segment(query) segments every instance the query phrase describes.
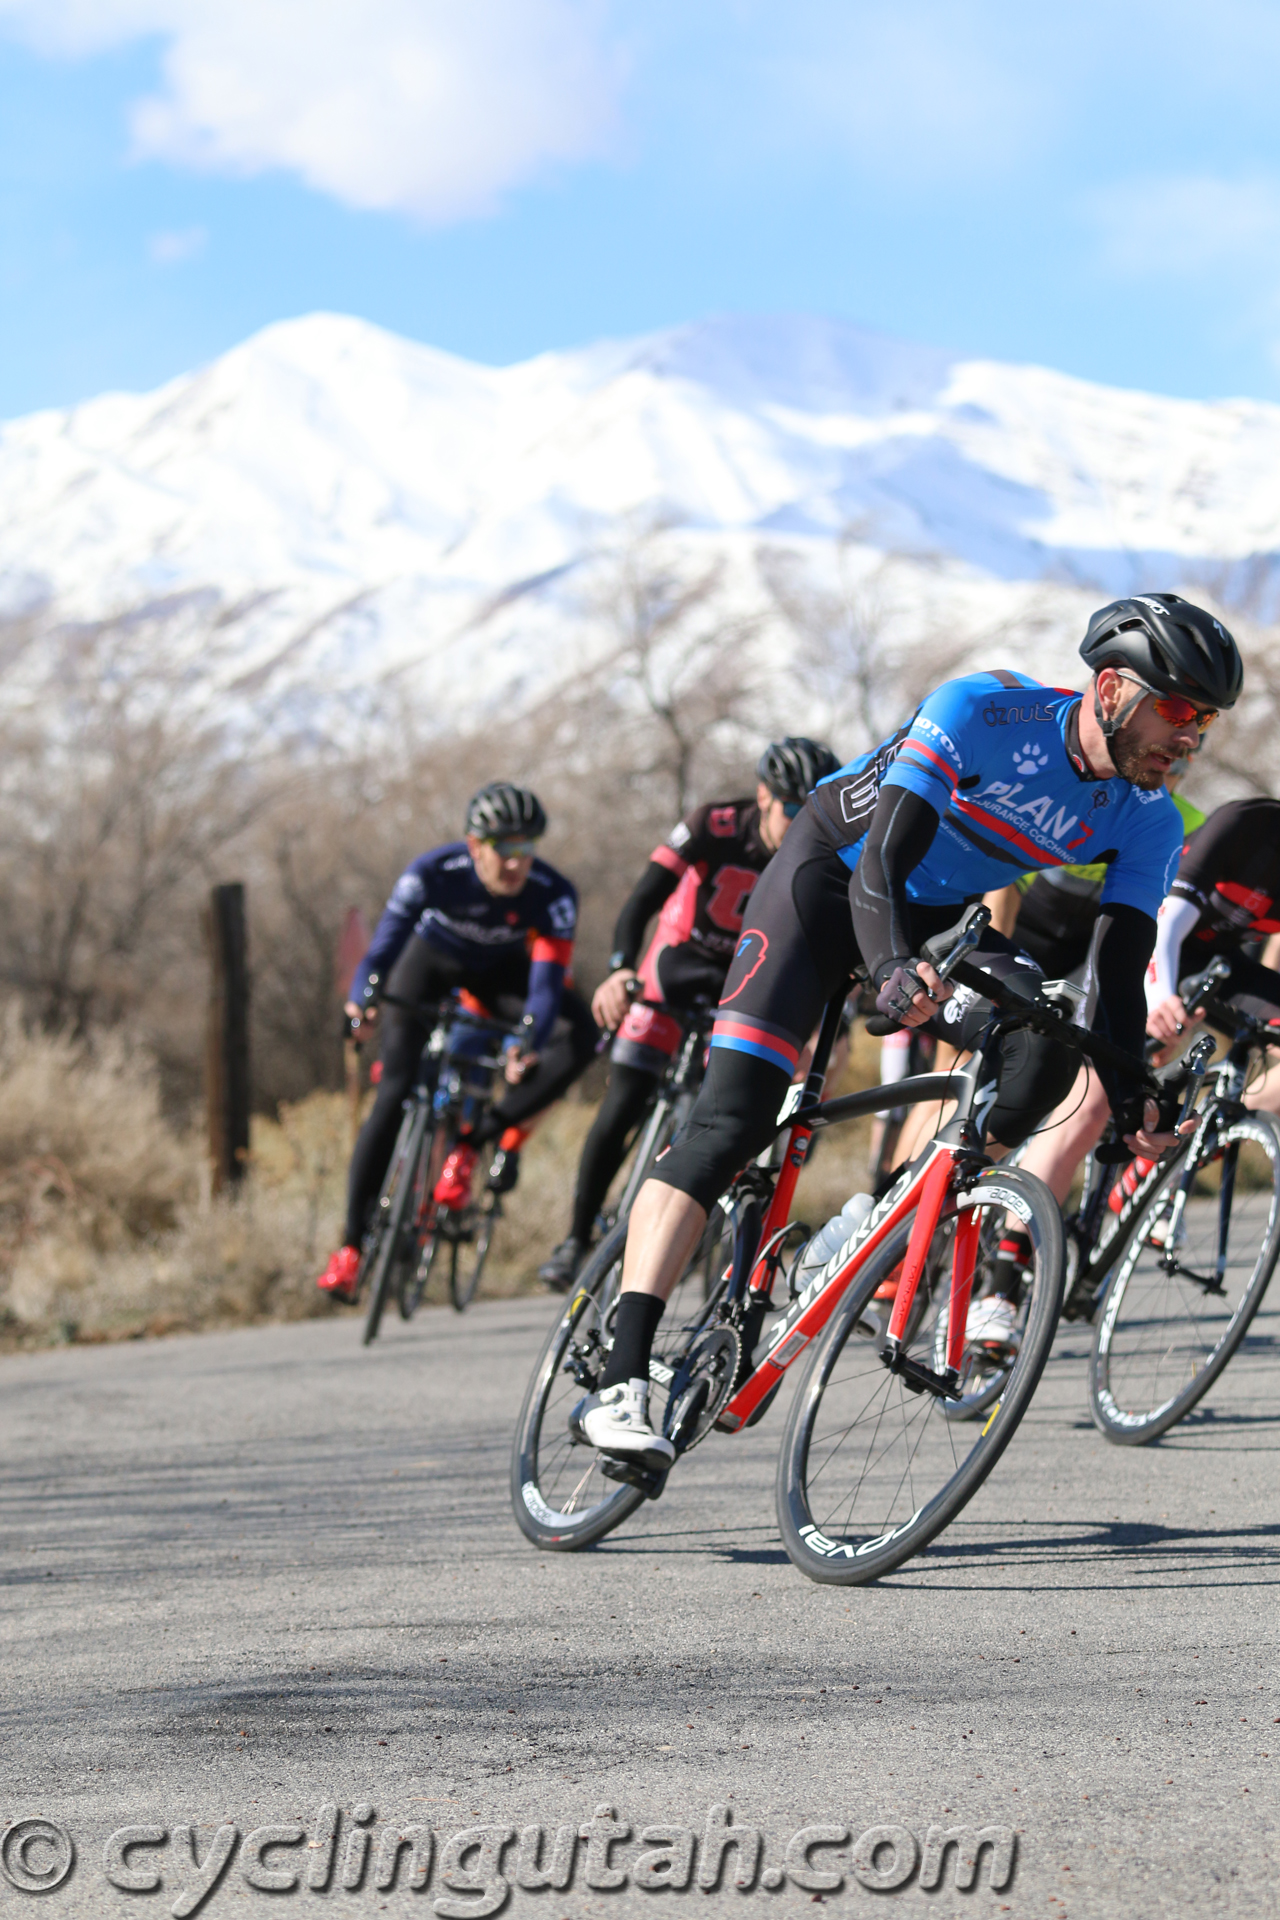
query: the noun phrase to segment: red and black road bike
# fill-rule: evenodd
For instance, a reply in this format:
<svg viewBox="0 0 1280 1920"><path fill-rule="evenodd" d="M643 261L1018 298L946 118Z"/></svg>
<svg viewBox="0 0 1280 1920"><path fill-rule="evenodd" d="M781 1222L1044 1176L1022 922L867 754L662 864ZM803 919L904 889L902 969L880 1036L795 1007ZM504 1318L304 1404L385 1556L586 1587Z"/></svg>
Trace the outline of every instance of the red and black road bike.
<svg viewBox="0 0 1280 1920"><path fill-rule="evenodd" d="M844 996L829 1005L801 1103L782 1129L787 1141L778 1172L750 1166L721 1199L662 1321L651 1367L651 1417L683 1456L714 1430L733 1434L761 1420L797 1362L805 1363L783 1435L776 1485L777 1515L786 1550L799 1569L816 1581L859 1585L897 1566L927 1545L960 1511L992 1470L1023 1416L1047 1358L1061 1305L1064 1261L1060 1211L1044 1184L1020 1170L994 1166L982 1147L983 1124L995 1101L1000 1044L1013 1029L1031 1027L1152 1087L1142 1064L1072 1024L1073 1003L1050 983L1028 998L967 960L990 916L981 906L923 949L931 964L992 1002L992 1015L967 1066L894 1082L893 1105L955 1100L954 1115L817 1274L798 1281L805 1227L789 1219L796 1183L815 1132L886 1107L882 1086L823 1102L820 1094ZM577 1439L568 1417L575 1401L596 1387L612 1337L626 1233L625 1222L600 1243L545 1345L525 1397L513 1448L511 1483L516 1520L533 1543L550 1550L580 1550L618 1526L645 1499L659 1496L667 1478L600 1454ZM964 1397L972 1356L965 1340L969 1299L1012 1216L1031 1241L1021 1349L979 1430L946 1416ZM702 1297L707 1262L720 1277L709 1298Z"/></svg>

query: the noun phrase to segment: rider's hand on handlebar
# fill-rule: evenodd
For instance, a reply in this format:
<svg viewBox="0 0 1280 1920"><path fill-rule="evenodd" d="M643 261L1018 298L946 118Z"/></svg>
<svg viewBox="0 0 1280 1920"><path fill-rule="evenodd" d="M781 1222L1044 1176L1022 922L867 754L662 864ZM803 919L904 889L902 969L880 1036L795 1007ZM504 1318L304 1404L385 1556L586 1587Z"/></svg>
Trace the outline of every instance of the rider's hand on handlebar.
<svg viewBox="0 0 1280 1920"><path fill-rule="evenodd" d="M536 1052L523 1050L517 1046L513 1046L507 1051L504 1063L504 1077L510 1085L519 1085L538 1063L539 1056Z"/></svg>
<svg viewBox="0 0 1280 1920"><path fill-rule="evenodd" d="M905 1008L898 1004L893 1005L892 1016L903 1026L913 1028L922 1025L936 1013L939 1006L952 996L955 988L950 981L941 979L933 966L921 959L912 963L912 969L922 984L923 990L913 993L909 1006ZM892 990L899 975L905 974L905 968L898 968L885 982L881 992L881 1011L887 1010L882 1004L885 993Z"/></svg>
<svg viewBox="0 0 1280 1920"><path fill-rule="evenodd" d="M628 991L629 983L639 983L639 977L633 968L624 967L616 970L597 988L591 1002L591 1012L598 1026L610 1031L616 1031L621 1024L632 1002L632 996Z"/></svg>
<svg viewBox="0 0 1280 1920"><path fill-rule="evenodd" d="M376 1027L379 1011L377 1003L373 1002L357 1003L349 999L344 1005L344 1013L355 1028L354 1038L363 1038Z"/></svg>
<svg viewBox="0 0 1280 1920"><path fill-rule="evenodd" d="M1136 1133L1124 1135L1125 1143L1135 1155L1154 1161L1177 1144L1180 1138L1196 1130L1198 1122L1195 1118L1186 1119L1176 1130L1156 1131L1160 1118L1159 1108L1155 1099L1148 1099L1144 1104L1143 1125Z"/></svg>
<svg viewBox="0 0 1280 1920"><path fill-rule="evenodd" d="M1148 1013L1146 1029L1150 1036L1166 1043L1176 1040L1202 1024L1203 1016L1189 1013L1182 999L1175 992L1157 1003Z"/></svg>

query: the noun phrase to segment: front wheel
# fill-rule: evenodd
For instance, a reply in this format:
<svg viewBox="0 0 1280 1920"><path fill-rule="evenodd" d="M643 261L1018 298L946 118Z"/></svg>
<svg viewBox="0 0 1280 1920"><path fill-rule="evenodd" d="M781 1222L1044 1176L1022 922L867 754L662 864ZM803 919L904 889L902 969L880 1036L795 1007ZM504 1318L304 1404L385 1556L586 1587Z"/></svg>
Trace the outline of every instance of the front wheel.
<svg viewBox="0 0 1280 1920"><path fill-rule="evenodd" d="M1094 1422L1116 1444L1137 1445L1155 1439L1183 1418L1219 1376L1242 1341L1266 1291L1280 1251L1280 1123L1268 1113L1252 1113L1211 1135L1192 1160L1175 1161L1145 1207L1106 1295L1096 1331L1090 1367L1090 1403ZM1185 1186L1187 1193L1179 1214L1178 1199Z"/></svg>
<svg viewBox="0 0 1280 1920"><path fill-rule="evenodd" d="M376 1338L387 1303L398 1289L401 1273L416 1253L415 1223L426 1200L425 1169L430 1152L430 1114L425 1107L413 1107L405 1115L375 1216L374 1237L365 1258L361 1281L370 1289L362 1344L369 1345Z"/></svg>
<svg viewBox="0 0 1280 1920"><path fill-rule="evenodd" d="M454 1242L450 1270L450 1298L456 1311L463 1312L473 1299L481 1281L496 1224L502 1216L501 1199L496 1193L487 1190L479 1204L468 1211L467 1237Z"/></svg>
<svg viewBox="0 0 1280 1920"><path fill-rule="evenodd" d="M1014 1213L1031 1242L1024 1337L997 1400L976 1434L946 1417L942 1400L929 1390L915 1392L880 1359L886 1317L872 1306L877 1288L904 1258L912 1223L910 1217L885 1242L849 1288L817 1345L791 1409L779 1459L776 1509L785 1549L800 1571L821 1584L866 1584L919 1552L956 1517L992 1471L1030 1402L1051 1346L1062 1298L1063 1246L1060 1212L1043 1183L1020 1170L997 1168L982 1173L955 1199L958 1210L978 1212L980 1228L1002 1226L1007 1213ZM950 1260L928 1261L919 1286L928 1289L922 1311L915 1311L904 1348L909 1358L933 1370L940 1320L949 1308Z"/></svg>

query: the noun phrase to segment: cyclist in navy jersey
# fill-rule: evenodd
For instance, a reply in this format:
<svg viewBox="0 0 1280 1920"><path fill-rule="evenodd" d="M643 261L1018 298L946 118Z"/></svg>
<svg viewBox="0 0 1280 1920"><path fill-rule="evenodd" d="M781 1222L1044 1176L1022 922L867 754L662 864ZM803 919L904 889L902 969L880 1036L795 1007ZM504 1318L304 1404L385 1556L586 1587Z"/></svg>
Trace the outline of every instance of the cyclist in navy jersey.
<svg viewBox="0 0 1280 1920"><path fill-rule="evenodd" d="M533 1117L564 1092L594 1056L598 1033L585 1002L565 984L577 923L577 892L569 881L534 855L535 842L546 831L546 814L530 790L495 781L474 796L468 808L466 839L437 848L412 862L397 882L352 983L346 1013L375 1021L384 988L399 1000L423 1006L461 988L504 1017L522 1017L522 1039L508 1051L506 1074L510 1089L445 1161L434 1193L438 1204L456 1208L467 1204L479 1151L497 1145L487 1179L498 1192L515 1186L519 1146ZM387 1004L382 1017L382 1071L374 1106L358 1138L350 1167L345 1240L316 1284L339 1299L354 1298L363 1235L387 1168L428 1029L402 1006Z"/></svg>
<svg viewBox="0 0 1280 1920"><path fill-rule="evenodd" d="M1183 827L1163 784L1170 767L1239 693L1243 674L1236 645L1221 623L1174 595L1147 595L1114 603L1093 616L1080 651L1093 677L1083 697L1009 672L971 674L940 688L890 740L820 785L757 887L720 1003L706 1082L689 1123L641 1190L632 1215L614 1341L598 1390L574 1414L591 1443L658 1468L670 1464L674 1449L648 1425L648 1362L665 1301L696 1247L711 1205L770 1136L799 1051L825 1003L858 973L871 979L882 1012L964 1047L985 1021L985 1002L949 1027L942 1016L952 991L918 955L922 941L956 921L964 904L1030 870L1091 861L1108 867L1099 920L1093 1026L1138 1057L1146 1018L1142 978L1154 943L1156 913L1180 858ZM1059 1101L1075 1076L1074 1058L1065 1047L1024 1030L1007 1037L986 1131L998 1146L1016 1146ZM1107 1075L1107 1091L1130 1151L1156 1157L1175 1141L1168 1114ZM988 929L981 963L997 975L1033 968L1008 939Z"/></svg>
<svg viewBox="0 0 1280 1920"><path fill-rule="evenodd" d="M654 854L616 921L610 973L593 997L592 1012L601 1026L615 1031L607 1092L582 1150L569 1232L538 1272L553 1291L568 1290L586 1254L598 1215L635 1130L649 1108L657 1080L677 1050L684 1030L677 1010L718 1001L752 891L814 785L839 765L830 749L803 737L789 737L768 746L758 762L756 796L710 802L681 821ZM660 915L654 937L640 960L645 931L654 915Z"/></svg>

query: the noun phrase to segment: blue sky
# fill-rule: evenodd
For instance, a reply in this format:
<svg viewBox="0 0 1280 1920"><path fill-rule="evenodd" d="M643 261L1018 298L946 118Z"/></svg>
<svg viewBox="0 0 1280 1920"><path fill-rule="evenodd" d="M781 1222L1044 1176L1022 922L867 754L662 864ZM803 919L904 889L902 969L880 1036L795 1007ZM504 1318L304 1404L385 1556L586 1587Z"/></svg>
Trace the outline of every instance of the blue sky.
<svg viewBox="0 0 1280 1920"><path fill-rule="evenodd" d="M725 311L815 311L964 352L1046 363L1089 378L1190 396L1280 397L1280 14L1274 0L1080 0L1070 9L1023 0L642 0L278 0L0 0L0 418L118 387L147 387L215 355L272 320L320 308L356 313L418 339L491 363Z"/></svg>

